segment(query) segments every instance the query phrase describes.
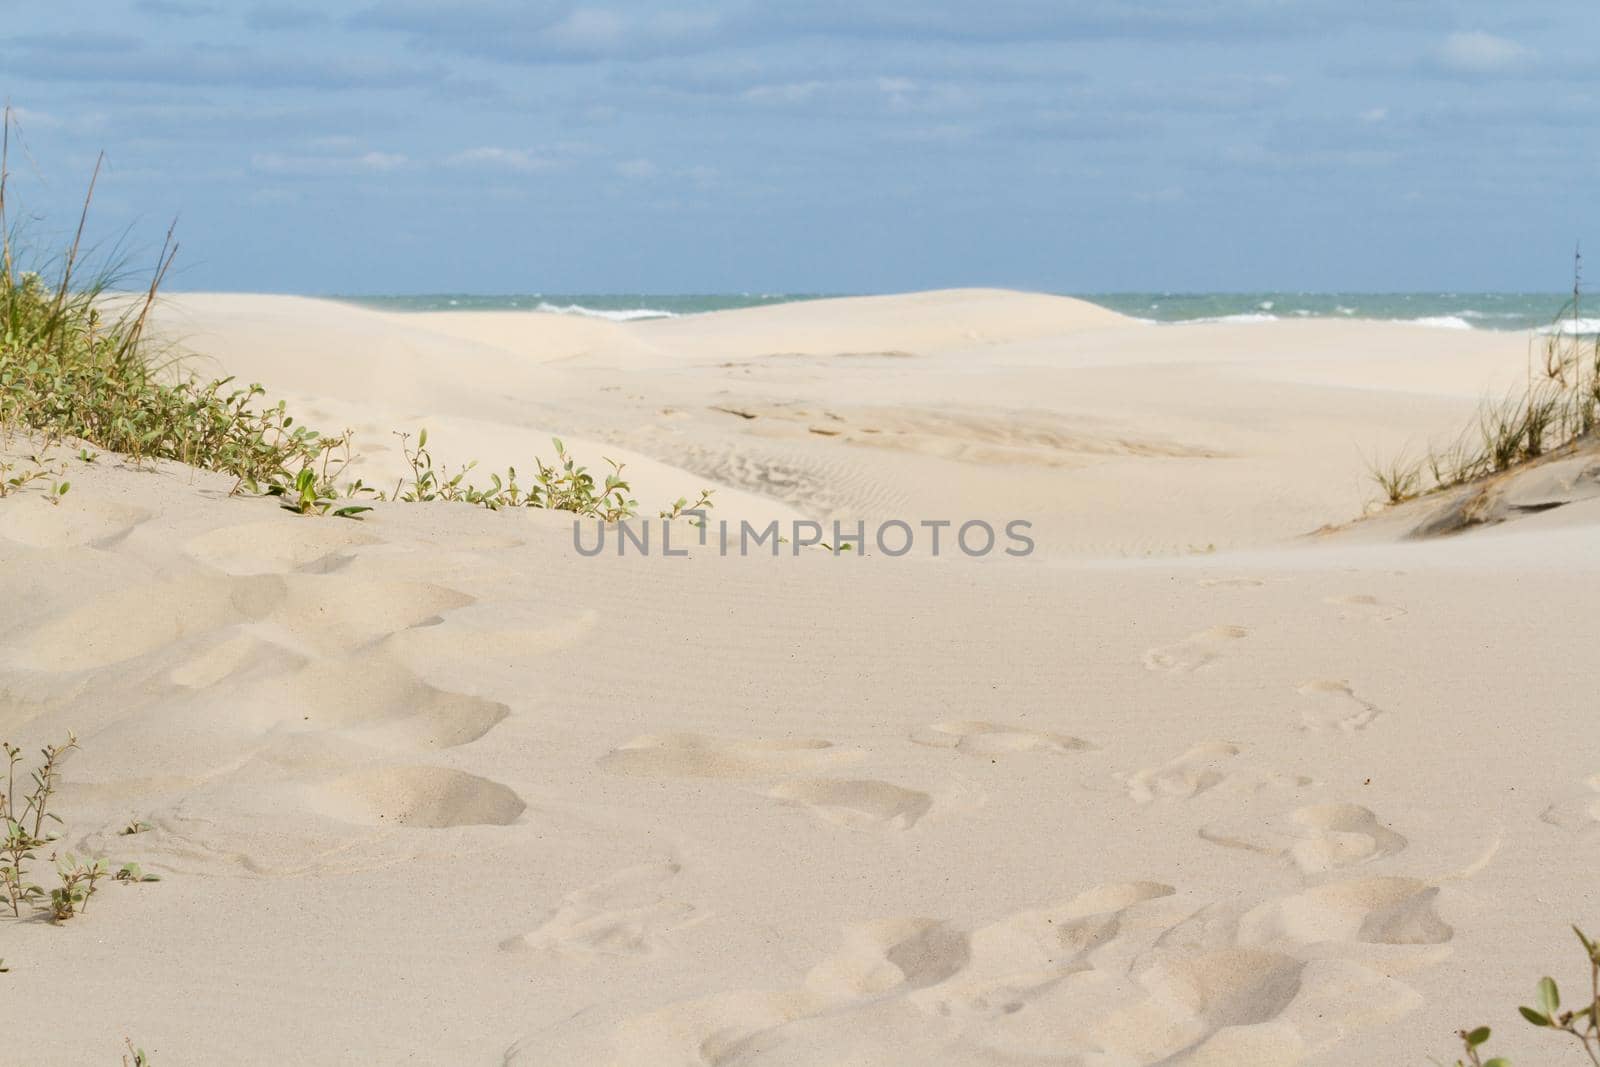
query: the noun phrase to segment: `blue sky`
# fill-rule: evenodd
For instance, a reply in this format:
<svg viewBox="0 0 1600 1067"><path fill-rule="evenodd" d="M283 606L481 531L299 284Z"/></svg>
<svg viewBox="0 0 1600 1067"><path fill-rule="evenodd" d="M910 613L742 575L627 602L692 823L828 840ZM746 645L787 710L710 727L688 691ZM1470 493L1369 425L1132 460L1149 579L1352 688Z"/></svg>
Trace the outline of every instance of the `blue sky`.
<svg viewBox="0 0 1600 1067"><path fill-rule="evenodd" d="M1576 238L1600 248L1599 5L1590 0L1072 0L605 3L493 0L286 3L209 0L67 0L11 13L0 41L0 89L18 110L25 150L12 152L13 190L41 240L73 222L73 202L99 150L107 152L93 234L152 249L175 214L182 242L176 288L311 292L881 291L978 284L1054 290L1560 290Z"/></svg>

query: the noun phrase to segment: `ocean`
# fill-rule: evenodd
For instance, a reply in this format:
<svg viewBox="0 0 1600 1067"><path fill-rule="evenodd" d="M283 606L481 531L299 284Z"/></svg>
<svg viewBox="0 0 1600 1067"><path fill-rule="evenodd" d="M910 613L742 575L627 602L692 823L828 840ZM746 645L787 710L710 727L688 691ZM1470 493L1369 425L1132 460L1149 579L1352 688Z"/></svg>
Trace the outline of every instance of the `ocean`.
<svg viewBox="0 0 1600 1067"><path fill-rule="evenodd" d="M1588 334L1600 333L1600 318L1574 317L1569 307L1570 293L1317 293L1295 292L1226 293L1146 293L1069 294L1134 317L1155 322L1267 322L1281 319L1322 318L1403 321L1429 327L1464 330L1545 331ZM846 294L800 293L670 294L451 294L335 296L341 300L390 311L487 310L530 310L624 321L669 317L814 299ZM1594 306L1600 312L1599 295Z"/></svg>

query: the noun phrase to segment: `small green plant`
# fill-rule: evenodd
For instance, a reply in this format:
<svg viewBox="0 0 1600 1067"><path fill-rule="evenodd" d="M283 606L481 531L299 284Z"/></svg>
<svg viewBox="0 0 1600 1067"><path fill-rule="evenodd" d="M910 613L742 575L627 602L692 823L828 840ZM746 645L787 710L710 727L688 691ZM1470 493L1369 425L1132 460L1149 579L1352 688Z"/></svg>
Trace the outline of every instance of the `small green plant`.
<svg viewBox="0 0 1600 1067"><path fill-rule="evenodd" d="M1502 1057L1495 1057L1486 1061L1482 1060L1478 1050L1491 1036L1490 1027L1479 1027L1471 1031L1461 1031L1458 1035L1463 1043L1465 1051L1465 1060L1457 1059L1456 1067L1510 1067L1510 1062Z"/></svg>
<svg viewBox="0 0 1600 1067"><path fill-rule="evenodd" d="M113 876L113 880L127 884L161 881L159 876L144 872L139 864L132 862L123 864Z"/></svg>
<svg viewBox="0 0 1600 1067"><path fill-rule="evenodd" d="M709 489L703 489L698 499L691 505L685 497L681 497L659 513L660 518L670 520L678 518L686 512L692 513L706 509L712 506L711 497L713 491Z"/></svg>
<svg viewBox="0 0 1600 1067"><path fill-rule="evenodd" d="M38 480L48 478L48 471L35 467L20 467L16 464L0 461L0 500Z"/></svg>
<svg viewBox="0 0 1600 1067"><path fill-rule="evenodd" d="M1600 1067L1600 946L1575 925L1573 931L1583 947L1590 970L1590 982L1584 1004L1575 1010L1562 1010L1560 993L1556 981L1548 976L1541 978L1536 987L1536 1007L1519 1006L1518 1011L1525 1020L1534 1026L1567 1034L1576 1040L1591 1063ZM1489 1027L1480 1027L1473 1030L1458 1032L1465 1049L1465 1060L1457 1060L1457 1067L1510 1067L1510 1060L1503 1057L1481 1060L1479 1049L1490 1037Z"/></svg>
<svg viewBox="0 0 1600 1067"><path fill-rule="evenodd" d="M57 871L60 884L50 892L50 912L52 921L59 923L85 911L89 900L95 892L97 883L109 874L109 866L103 858L85 862L69 852L63 859L57 861Z"/></svg>
<svg viewBox="0 0 1600 1067"><path fill-rule="evenodd" d="M461 500L474 491L470 485L463 487L464 478L475 467L475 461L461 468L453 475L435 472L431 452L427 449L428 431L424 428L419 431L416 445L411 447L409 434L396 431L396 436L400 438L402 453L412 471L409 487L403 479L396 487L394 499L405 502L454 501Z"/></svg>
<svg viewBox="0 0 1600 1067"><path fill-rule="evenodd" d="M126 1053L122 1056L123 1067L150 1067L152 1062L144 1049L135 1047L130 1039L125 1039Z"/></svg>
<svg viewBox="0 0 1600 1067"><path fill-rule="evenodd" d="M551 438L556 455L553 464L535 456L536 475L529 486L520 485L515 467L508 468L504 476L491 472L488 485L483 488L466 479L476 467L475 461L453 471L435 468L425 427L418 434L414 446L409 433L395 432L411 474L397 483L391 499L404 502L463 502L495 510L506 507L523 507L567 511L613 523L636 515L638 505L623 474L625 464L605 459L611 470L599 480L569 454L561 438ZM711 507L712 490L704 489L692 506L687 498L680 498L659 513L664 518L675 518L686 512Z"/></svg>
<svg viewBox="0 0 1600 1067"><path fill-rule="evenodd" d="M23 904L43 906L52 922L60 923L83 913L104 877L128 884L160 880L134 863L125 863L113 873L105 858L80 858L73 853L49 857L55 864L58 885L48 891L29 880L29 867L38 859L38 851L58 838L46 825L62 821L49 807L58 785L61 763L67 754L78 747L76 737L69 733L67 743L43 747L39 766L30 772L31 787L25 782L20 793L16 775L22 760L20 748L4 742L2 749L7 761L5 788L0 794L0 827L5 831L0 846L0 890L14 917L20 917Z"/></svg>
<svg viewBox="0 0 1600 1067"><path fill-rule="evenodd" d="M596 517L606 522L616 522L635 514L638 502L630 497L630 484L621 477L624 465L608 458L602 457L612 469L605 477L603 483L599 483L568 454L560 438L552 438L557 463L550 465L538 460L538 483L543 495L543 507Z"/></svg>
<svg viewBox="0 0 1600 1067"><path fill-rule="evenodd" d="M61 819L49 810L51 798L56 789L61 761L67 753L77 748L76 738L69 733L66 744L45 746L41 751L42 763L30 773L32 788L24 793L18 793L17 770L22 758L20 749L8 743L2 747L8 761L6 790L0 797L0 828L5 832L0 847L0 888L15 917L20 916L21 906L44 897L43 887L28 881L28 865L36 859L36 850L56 839L47 830L47 822L59 823Z"/></svg>
<svg viewBox="0 0 1600 1067"><path fill-rule="evenodd" d="M319 480L316 470L307 465L290 481L271 483L265 493L282 498L281 508L301 515L314 514L323 515L331 514L341 518L359 519L361 514L373 510L369 505L339 505L341 498L331 482Z"/></svg>

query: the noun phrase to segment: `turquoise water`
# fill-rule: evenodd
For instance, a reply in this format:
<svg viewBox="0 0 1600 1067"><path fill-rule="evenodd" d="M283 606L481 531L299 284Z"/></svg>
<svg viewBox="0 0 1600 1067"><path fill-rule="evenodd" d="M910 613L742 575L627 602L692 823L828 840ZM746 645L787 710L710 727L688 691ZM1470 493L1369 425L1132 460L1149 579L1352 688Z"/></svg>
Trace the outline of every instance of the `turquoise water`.
<svg viewBox="0 0 1600 1067"><path fill-rule="evenodd" d="M820 298L829 294L783 293L767 294L647 294L625 293L597 294L552 294L534 293L501 295L467 294L440 294L357 296L335 296L341 300L391 311L486 310L535 310L544 312L574 314L620 321L678 316L713 311L755 307Z"/></svg>
<svg viewBox="0 0 1600 1067"><path fill-rule="evenodd" d="M1548 327L1570 302L1571 294L1469 293L1336 293L1266 292L1213 294L1137 293L1085 295L1086 299L1131 316L1162 322L1195 321L1271 321L1279 319L1322 318L1404 321L1443 328L1523 331ZM1578 330L1591 333L1597 326L1597 320L1580 321ZM1595 310L1600 313L1600 297L1595 298ZM1570 310L1566 312L1566 322L1571 323Z"/></svg>
<svg viewBox="0 0 1600 1067"><path fill-rule="evenodd" d="M1134 317L1161 322L1208 321L1248 322L1303 318L1367 319L1411 322L1442 328L1522 331L1548 327L1570 299L1570 294L1462 293L1334 293L1262 292L1258 293L1129 293L1071 294ZM401 311L468 310L535 310L624 321L676 316L821 298L829 294L785 293L755 294L448 294L337 297L366 306ZM1600 332L1600 317L1573 321L1569 310L1562 330L1586 333ZM1594 310L1600 315L1600 296L1594 297Z"/></svg>

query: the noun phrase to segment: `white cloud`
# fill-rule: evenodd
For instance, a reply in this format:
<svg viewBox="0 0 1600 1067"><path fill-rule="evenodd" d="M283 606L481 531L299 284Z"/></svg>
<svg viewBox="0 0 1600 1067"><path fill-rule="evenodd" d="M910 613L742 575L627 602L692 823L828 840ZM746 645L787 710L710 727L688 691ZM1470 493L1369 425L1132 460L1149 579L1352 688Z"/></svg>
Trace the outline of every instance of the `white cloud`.
<svg viewBox="0 0 1600 1067"><path fill-rule="evenodd" d="M659 168L650 160L641 158L629 160L618 164L616 168L617 172L624 177L642 180L652 178L658 173Z"/></svg>
<svg viewBox="0 0 1600 1067"><path fill-rule="evenodd" d="M624 19L613 12L589 8L579 8L548 30L548 37L559 46L576 51L601 53L613 50L624 42L628 27Z"/></svg>
<svg viewBox="0 0 1600 1067"><path fill-rule="evenodd" d="M743 95L745 99L757 102L797 103L807 100L816 94L825 85L821 80L780 84L754 86L744 91Z"/></svg>
<svg viewBox="0 0 1600 1067"><path fill-rule="evenodd" d="M39 129L60 127L63 123L55 115L18 106L12 106L10 110L11 116L17 123L25 129L29 127Z"/></svg>
<svg viewBox="0 0 1600 1067"><path fill-rule="evenodd" d="M1368 109L1360 114L1360 118L1363 122L1371 124L1381 123L1387 120L1388 116L1388 108L1380 106Z"/></svg>
<svg viewBox="0 0 1600 1067"><path fill-rule="evenodd" d="M462 151L448 158L447 163L452 166L497 168L522 173L533 173L548 170L556 165L554 161L546 157L538 156L527 150L487 146Z"/></svg>
<svg viewBox="0 0 1600 1067"><path fill-rule="evenodd" d="M1438 62L1449 71L1465 74L1492 74L1508 72L1520 68L1529 62L1535 55L1533 50L1515 41L1479 31L1453 33L1446 37L1437 54Z"/></svg>
<svg viewBox="0 0 1600 1067"><path fill-rule="evenodd" d="M633 54L646 55L673 51L687 47L692 51L700 49L717 29L718 21L714 15L692 12L662 12L646 17L621 14L613 10L591 7L578 7L538 33L538 45L568 57L613 57Z"/></svg>
<svg viewBox="0 0 1600 1067"><path fill-rule="evenodd" d="M394 171L404 167L410 162L404 154L369 151L361 154L340 156L328 155L319 156L272 153L260 153L251 158L252 169L267 173L302 176L357 173L381 173Z"/></svg>

